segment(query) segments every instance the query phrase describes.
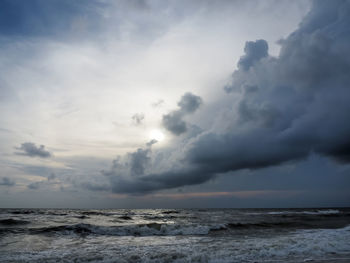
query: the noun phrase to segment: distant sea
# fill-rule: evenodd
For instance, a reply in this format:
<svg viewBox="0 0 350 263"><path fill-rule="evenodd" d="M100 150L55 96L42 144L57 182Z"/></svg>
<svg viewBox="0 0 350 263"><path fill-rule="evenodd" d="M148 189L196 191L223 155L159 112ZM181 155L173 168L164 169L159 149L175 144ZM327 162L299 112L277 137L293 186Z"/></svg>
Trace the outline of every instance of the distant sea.
<svg viewBox="0 0 350 263"><path fill-rule="evenodd" d="M0 209L0 262L350 262L350 208L336 208L314 209L136 209L90 210L68 209Z"/></svg>

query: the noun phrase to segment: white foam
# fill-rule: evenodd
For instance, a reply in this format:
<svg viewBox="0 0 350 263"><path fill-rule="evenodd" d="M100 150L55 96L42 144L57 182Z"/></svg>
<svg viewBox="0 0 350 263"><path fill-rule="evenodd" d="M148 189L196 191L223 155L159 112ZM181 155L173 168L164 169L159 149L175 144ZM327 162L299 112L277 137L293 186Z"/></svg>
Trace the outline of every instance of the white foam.
<svg viewBox="0 0 350 263"><path fill-rule="evenodd" d="M350 226L340 229L299 230L292 233L278 236L234 238L235 237L187 236L145 236L141 237L127 236L105 236L101 235L95 236L90 235L86 238L70 235L51 238L51 241L46 239L47 248L39 251L18 247L15 253L3 251L0 258L0 262L53 262L62 261L69 262L73 261L82 262L147 262L151 263L160 262L206 262L214 263L237 262L302 262L306 260L315 260L337 258L347 258L350 254ZM190 228L188 233L204 231L208 228ZM139 227L144 231L158 231L151 228ZM167 228L163 231L180 231L177 229Z"/></svg>

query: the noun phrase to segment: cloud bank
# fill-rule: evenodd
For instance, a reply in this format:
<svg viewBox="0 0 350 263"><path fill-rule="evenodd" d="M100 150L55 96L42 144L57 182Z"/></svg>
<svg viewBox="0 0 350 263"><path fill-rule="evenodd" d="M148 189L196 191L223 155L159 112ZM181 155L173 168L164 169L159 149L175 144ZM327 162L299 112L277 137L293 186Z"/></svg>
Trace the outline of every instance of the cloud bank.
<svg viewBox="0 0 350 263"><path fill-rule="evenodd" d="M163 126L174 135L188 135L180 143L158 151L152 151L150 144L115 160L109 170L101 172L108 182L108 187L97 187L96 190L110 189L116 193L133 193L137 194L203 183L222 173L237 171L243 169L257 169L301 160L312 154L327 156L341 163L350 163L350 125L349 121L350 103L350 1L338 0L336 1L314 1L311 11L305 17L297 30L284 39L280 41L281 49L279 57L269 56L267 42L262 39L247 42L244 49L244 54L240 59L229 84L222 91L225 97L232 96L232 104L228 106L223 103L217 107L217 115L230 116L221 121L222 131L211 128L190 133L189 125L184 118L197 110L202 103L202 98L187 92L178 103L179 108L163 116L162 121Z"/></svg>

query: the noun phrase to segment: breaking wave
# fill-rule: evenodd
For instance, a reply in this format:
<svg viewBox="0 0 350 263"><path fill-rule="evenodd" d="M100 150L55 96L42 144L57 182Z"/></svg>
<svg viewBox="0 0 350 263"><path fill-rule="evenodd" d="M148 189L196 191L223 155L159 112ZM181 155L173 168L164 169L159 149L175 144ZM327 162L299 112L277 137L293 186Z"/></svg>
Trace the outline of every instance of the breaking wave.
<svg viewBox="0 0 350 263"><path fill-rule="evenodd" d="M152 223L144 224L123 225L113 226L105 226L81 223L77 224L46 227L40 228L25 228L21 231L27 231L31 234L63 235L69 235L73 234L78 235L94 235L117 236L170 236L207 235L211 233L239 231L240 230L269 229L306 229L319 228L315 226L297 222L263 222L259 223L234 223L210 225L201 225L193 224L189 225L171 224ZM8 229L8 231L16 231L12 229ZM20 231L18 228L16 232Z"/></svg>
<svg viewBox="0 0 350 263"><path fill-rule="evenodd" d="M157 223L141 224L132 225L116 226L98 226L100 225L85 224L81 223L79 224L58 226L41 228L34 228L30 229L31 234L58 234L62 235L77 234L85 235L90 234L99 235L122 236L164 236L187 235L204 235L208 234L212 227L206 226L194 225L184 226L173 224L161 224Z"/></svg>

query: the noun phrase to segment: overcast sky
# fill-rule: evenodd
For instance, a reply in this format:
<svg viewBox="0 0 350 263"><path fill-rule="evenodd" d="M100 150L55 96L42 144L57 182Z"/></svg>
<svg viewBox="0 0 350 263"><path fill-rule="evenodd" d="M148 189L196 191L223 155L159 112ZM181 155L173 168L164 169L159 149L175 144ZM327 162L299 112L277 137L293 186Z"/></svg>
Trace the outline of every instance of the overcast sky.
<svg viewBox="0 0 350 263"><path fill-rule="evenodd" d="M350 206L350 0L295 1L279 0L251 1L149 0L116 1L102 0L77 1L63 0L0 0L0 207L60 207L117 208L192 207L291 207Z"/></svg>

